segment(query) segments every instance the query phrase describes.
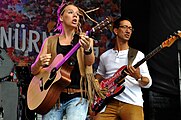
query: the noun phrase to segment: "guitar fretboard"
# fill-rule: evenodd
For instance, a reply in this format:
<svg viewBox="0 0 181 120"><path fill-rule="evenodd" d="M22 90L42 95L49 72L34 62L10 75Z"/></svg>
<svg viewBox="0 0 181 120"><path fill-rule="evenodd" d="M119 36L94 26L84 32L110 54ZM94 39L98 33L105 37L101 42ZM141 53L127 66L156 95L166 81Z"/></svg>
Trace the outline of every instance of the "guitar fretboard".
<svg viewBox="0 0 181 120"><path fill-rule="evenodd" d="M106 18L106 19L98 24L90 30L88 31L86 31L86 35L90 37L93 36L93 32L94 33L99 30L100 30L105 27L111 23L111 20L108 18ZM78 50L80 46L80 45L79 41L63 58L57 65L55 68L56 68L57 71L67 60L68 59L72 56L74 52ZM75 39L79 39L79 35L76 34L73 36L77 35L76 36L76 38L74 37L74 39ZM116 19L118 19L117 17Z"/></svg>
<svg viewBox="0 0 181 120"><path fill-rule="evenodd" d="M161 45L156 48L151 52L144 58L138 62L133 66L136 68L140 66L140 65L152 57L157 53L162 50L163 46L162 48L162 45Z"/></svg>
<svg viewBox="0 0 181 120"><path fill-rule="evenodd" d="M76 51L80 48L80 44L79 41L76 45L75 43L75 46L65 55L61 61L61 63L60 61L56 67L57 70L71 57L75 52ZM92 30L86 32L87 37L88 36L91 36L93 30L93 33L95 31L93 27ZM74 37L75 40L79 39L79 35L77 34L75 34Z"/></svg>
<svg viewBox="0 0 181 120"><path fill-rule="evenodd" d="M80 48L80 43L78 42L69 52L65 55L61 61L61 63L60 61L56 67L57 71L67 60L68 59L72 56L75 51L78 50L79 46Z"/></svg>

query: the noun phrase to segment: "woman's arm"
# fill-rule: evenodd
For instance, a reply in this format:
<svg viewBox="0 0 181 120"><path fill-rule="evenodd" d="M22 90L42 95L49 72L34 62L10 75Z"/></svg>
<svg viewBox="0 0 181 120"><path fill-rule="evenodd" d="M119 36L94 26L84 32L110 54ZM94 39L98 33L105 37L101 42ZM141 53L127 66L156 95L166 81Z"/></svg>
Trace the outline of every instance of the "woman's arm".
<svg viewBox="0 0 181 120"><path fill-rule="evenodd" d="M84 49L84 55L85 55L85 65L88 65L89 66L92 65L95 62L94 49L93 49L93 39L90 39L90 48L89 47L87 51ZM86 52L88 52L86 53ZM87 53L89 53L87 54Z"/></svg>
<svg viewBox="0 0 181 120"><path fill-rule="evenodd" d="M42 58L43 60L43 54L45 56L47 53L48 37L43 43L41 47L41 49L35 61L31 66L31 73L34 75L38 74L43 67L43 64L45 64L45 62L43 62Z"/></svg>

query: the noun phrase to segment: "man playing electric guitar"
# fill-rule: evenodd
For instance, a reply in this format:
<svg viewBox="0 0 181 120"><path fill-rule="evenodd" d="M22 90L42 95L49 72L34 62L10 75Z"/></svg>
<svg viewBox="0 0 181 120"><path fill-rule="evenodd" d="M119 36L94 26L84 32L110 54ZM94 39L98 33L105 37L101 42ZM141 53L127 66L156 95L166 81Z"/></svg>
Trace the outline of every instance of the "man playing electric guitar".
<svg viewBox="0 0 181 120"><path fill-rule="evenodd" d="M135 59L134 58L132 65L129 64L128 66L128 52L130 48L128 44L130 38L133 31L133 28L130 20L126 18L120 18L114 22L113 29L116 38L115 47L112 49L108 50L100 56L100 60L98 68L96 73L96 77L99 81L100 82L101 80L106 79L117 77L116 71L118 71L121 67L126 65L126 71L123 72L127 74L127 75L124 79L124 80L123 84L125 88L124 89L121 93L117 95L113 98L109 100L105 108L100 111L95 117L95 120L142 120L144 119L143 106L143 101L141 88L148 88L152 85L152 81L146 62L145 62L137 68L135 68L132 66L133 65L139 61L144 58L144 54L140 51L137 52ZM123 80L120 80L120 82L123 81Z"/></svg>

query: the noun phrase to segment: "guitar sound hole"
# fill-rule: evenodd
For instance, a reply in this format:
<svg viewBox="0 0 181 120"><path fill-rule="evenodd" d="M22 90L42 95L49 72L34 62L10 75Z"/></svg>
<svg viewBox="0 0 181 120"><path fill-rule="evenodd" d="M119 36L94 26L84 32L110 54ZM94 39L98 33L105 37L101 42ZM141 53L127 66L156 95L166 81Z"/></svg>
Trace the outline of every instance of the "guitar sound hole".
<svg viewBox="0 0 181 120"><path fill-rule="evenodd" d="M56 76L56 72L57 72L56 68L53 68L50 74L49 80L50 78L50 80Z"/></svg>
<svg viewBox="0 0 181 120"><path fill-rule="evenodd" d="M49 88L49 87L52 83L54 80L56 76L57 69L55 68L53 68L50 74L50 76L48 80L46 82L44 86L44 88L45 90Z"/></svg>

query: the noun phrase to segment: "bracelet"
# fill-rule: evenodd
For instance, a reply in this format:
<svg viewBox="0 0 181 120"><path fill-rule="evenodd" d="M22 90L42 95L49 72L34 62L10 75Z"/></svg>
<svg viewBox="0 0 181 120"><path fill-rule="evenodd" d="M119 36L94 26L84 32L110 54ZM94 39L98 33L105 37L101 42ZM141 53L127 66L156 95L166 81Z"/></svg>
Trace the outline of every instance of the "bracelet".
<svg viewBox="0 0 181 120"><path fill-rule="evenodd" d="M136 79L139 83L142 79L142 74L141 77L138 79Z"/></svg>
<svg viewBox="0 0 181 120"><path fill-rule="evenodd" d="M90 55L92 52L92 48L90 46L89 49L85 50L84 51L85 56L86 55Z"/></svg>

